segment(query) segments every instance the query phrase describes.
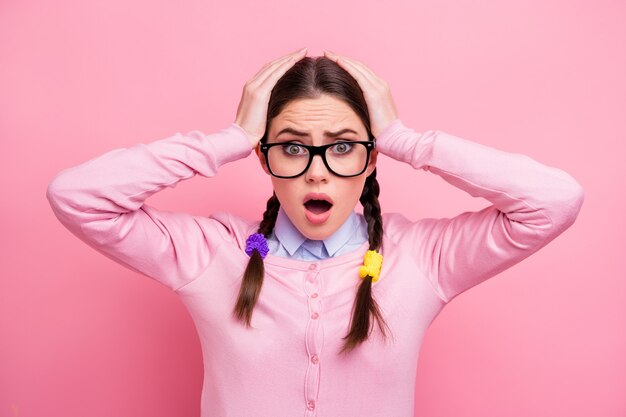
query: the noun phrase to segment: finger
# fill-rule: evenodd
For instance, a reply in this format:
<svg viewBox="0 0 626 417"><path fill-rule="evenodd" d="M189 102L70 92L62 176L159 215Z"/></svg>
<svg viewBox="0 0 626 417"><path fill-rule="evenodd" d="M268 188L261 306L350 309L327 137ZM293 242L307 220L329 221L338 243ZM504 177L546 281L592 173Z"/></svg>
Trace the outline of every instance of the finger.
<svg viewBox="0 0 626 417"><path fill-rule="evenodd" d="M266 77L262 80L258 86L258 88L263 89L267 89L267 91L271 91L279 78L283 76L287 70L293 66L299 60L304 57L296 55L276 67L273 71L269 72Z"/></svg>
<svg viewBox="0 0 626 417"><path fill-rule="evenodd" d="M329 51L325 51L329 58L330 58L345 69L347 71L356 78L360 80L360 79L365 78L364 72L355 65L354 62L345 56L334 53Z"/></svg>
<svg viewBox="0 0 626 417"><path fill-rule="evenodd" d="M380 84L382 80L370 69L364 64L360 62L347 57L343 57L348 63L353 65L358 71L373 84Z"/></svg>
<svg viewBox="0 0 626 417"><path fill-rule="evenodd" d="M290 59L291 57L306 54L307 48L305 48L290 53L284 56L270 62L264 65L253 77L250 81L250 83L257 83L255 82L261 83L266 77L268 72L270 72L277 66Z"/></svg>
<svg viewBox="0 0 626 417"><path fill-rule="evenodd" d="M251 80L248 84L252 89L256 89L265 84L268 79L270 79L275 72L276 71L286 65L287 65L281 73L281 76L290 67L297 61L302 58L306 55L306 49L299 54L287 56L271 65L261 72L258 76Z"/></svg>
<svg viewBox="0 0 626 417"><path fill-rule="evenodd" d="M306 47L295 51L294 51L276 59L265 64L261 70L257 74L257 75L263 72L263 70L271 66L281 62L289 58L293 55L295 55L302 51L306 49Z"/></svg>
<svg viewBox="0 0 626 417"><path fill-rule="evenodd" d="M364 92L365 93L373 89L377 86L376 80L374 80L350 60L349 60L344 56L332 53L328 56L330 58L347 71L356 79L359 85Z"/></svg>
<svg viewBox="0 0 626 417"><path fill-rule="evenodd" d="M342 58L351 63L357 67L372 78L373 79L379 79L379 78L374 71L362 62L352 58L346 56L342 56Z"/></svg>
<svg viewBox="0 0 626 417"><path fill-rule="evenodd" d="M289 57L285 60L276 64L275 66L268 68L264 74L255 81L253 88L263 88L267 87L268 83L272 83L271 84L270 90L281 76L299 60L306 56L306 50L301 54L293 55Z"/></svg>
<svg viewBox="0 0 626 417"><path fill-rule="evenodd" d="M357 71L374 86L379 86L383 84L382 79L375 74L371 69L361 62L343 55L339 55L335 54L338 59L341 58L340 62L342 61L354 70Z"/></svg>

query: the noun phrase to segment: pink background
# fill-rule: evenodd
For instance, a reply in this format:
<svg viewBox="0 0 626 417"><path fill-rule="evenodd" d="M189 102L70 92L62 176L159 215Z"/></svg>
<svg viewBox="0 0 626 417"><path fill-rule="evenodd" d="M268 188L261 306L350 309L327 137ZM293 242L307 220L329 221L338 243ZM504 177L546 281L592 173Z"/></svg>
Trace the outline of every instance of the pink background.
<svg viewBox="0 0 626 417"><path fill-rule="evenodd" d="M626 275L624 246L626 95L626 4L621 1L362 1L350 3L325 0L312 2L90 1L4 1L0 2L0 179L1 197L0 364L0 416L198 416L203 367L199 343L191 318L177 296L159 283L130 271L95 252L64 229L53 215L45 196L47 184L57 172L118 147L127 147L195 128L210 133L233 122L243 85L264 63L306 45L313 56L326 48L362 61L390 83L403 122L417 130L438 129L503 150L522 153L572 174L584 187L587 197L575 225L528 259L453 300L432 323L421 351L416 388L416 416L626 416ZM197 176L147 200L159 208L203 214L225 209L248 218L260 217L272 186L253 156L225 166L212 181ZM452 187L437 176L381 156L378 163L382 210L401 212L414 220L427 216L451 216L490 204Z"/></svg>

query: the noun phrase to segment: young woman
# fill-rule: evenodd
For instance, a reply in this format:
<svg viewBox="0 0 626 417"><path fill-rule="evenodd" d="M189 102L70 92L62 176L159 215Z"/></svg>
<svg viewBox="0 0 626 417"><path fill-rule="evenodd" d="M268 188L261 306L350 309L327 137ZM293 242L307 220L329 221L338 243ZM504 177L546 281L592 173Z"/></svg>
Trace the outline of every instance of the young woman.
<svg viewBox="0 0 626 417"><path fill-rule="evenodd" d="M505 152L437 130L417 133L399 120L388 84L360 62L325 51L325 57L309 58L304 49L266 64L245 86L234 123L209 135L196 130L128 148L116 149L59 173L49 184L47 197L59 221L84 242L120 264L161 282L180 296L196 324L202 346L205 372L201 406L203 416L261 416L405 417L413 414L414 383L420 345L429 324L447 303L463 292L523 260L558 236L574 222L584 200L583 188L567 172L544 165L523 154ZM197 174L213 178L221 165L250 156L253 149L275 190L261 219L251 221L220 210L207 217L159 210L143 202L150 196ZM375 163L379 153L435 174L473 196L487 199L493 204L479 211L462 213L452 218L425 218L412 222L399 213L381 213ZM358 201L363 205L363 215L353 211Z"/></svg>

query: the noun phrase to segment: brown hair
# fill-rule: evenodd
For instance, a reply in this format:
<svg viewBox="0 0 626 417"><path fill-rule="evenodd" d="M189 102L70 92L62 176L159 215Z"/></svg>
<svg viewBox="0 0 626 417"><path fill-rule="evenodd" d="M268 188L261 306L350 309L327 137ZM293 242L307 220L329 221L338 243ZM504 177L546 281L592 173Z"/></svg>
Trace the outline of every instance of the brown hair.
<svg viewBox="0 0 626 417"><path fill-rule="evenodd" d="M350 74L333 61L323 56L318 58L305 57L294 64L277 82L271 93L268 108L266 131L260 142L266 143L271 120L277 116L290 101L298 99L314 99L325 93L342 100L352 108L364 124L370 141L374 139L371 130L368 109L365 99L358 83ZM367 339L372 329L370 322L370 313L377 320L382 333L386 337L384 327L388 328L372 295L372 277L368 275L360 281L352 311L351 331L342 339L346 340L340 353L348 352ZM254 249L244 273L237 302L233 312L235 317L250 327L252 313L260 292L264 275L264 261L258 251ZM378 198L380 189L376 177L376 168L366 179L360 199L367 224L369 244L369 250L377 250L382 246L383 224ZM257 232L268 238L273 230L280 205L275 193L269 199ZM357 270L354 278L360 279Z"/></svg>

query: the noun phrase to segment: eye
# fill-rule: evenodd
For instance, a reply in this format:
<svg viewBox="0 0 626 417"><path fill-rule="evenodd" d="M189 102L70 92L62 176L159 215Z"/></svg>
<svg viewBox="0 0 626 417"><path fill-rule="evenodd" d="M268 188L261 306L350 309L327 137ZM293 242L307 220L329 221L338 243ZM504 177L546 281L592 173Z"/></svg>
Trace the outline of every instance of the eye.
<svg viewBox="0 0 626 417"><path fill-rule="evenodd" d="M296 144L290 143L281 146L281 148L285 154L297 156L297 155L306 154L306 149Z"/></svg>
<svg viewBox="0 0 626 417"><path fill-rule="evenodd" d="M349 153L352 149L354 145L346 142L341 142L331 147L337 152L335 153L344 154Z"/></svg>

